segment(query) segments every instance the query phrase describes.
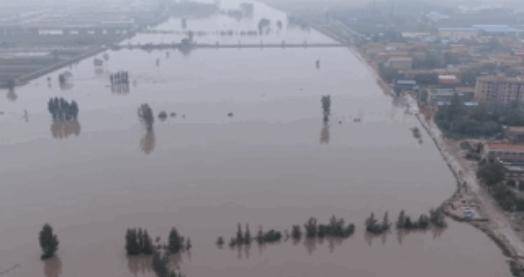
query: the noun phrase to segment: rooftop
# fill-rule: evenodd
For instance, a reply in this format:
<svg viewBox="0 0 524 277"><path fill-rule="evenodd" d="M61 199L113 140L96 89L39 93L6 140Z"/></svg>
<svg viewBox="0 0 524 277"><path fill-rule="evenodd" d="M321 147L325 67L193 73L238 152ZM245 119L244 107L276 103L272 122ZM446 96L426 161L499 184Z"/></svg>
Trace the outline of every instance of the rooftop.
<svg viewBox="0 0 524 277"><path fill-rule="evenodd" d="M490 151L498 151L517 152L524 152L524 145L520 144L514 144L499 142L490 142L492 143L488 143L487 146Z"/></svg>
<svg viewBox="0 0 524 277"><path fill-rule="evenodd" d="M506 130L512 132L524 132L524 127L507 127Z"/></svg>

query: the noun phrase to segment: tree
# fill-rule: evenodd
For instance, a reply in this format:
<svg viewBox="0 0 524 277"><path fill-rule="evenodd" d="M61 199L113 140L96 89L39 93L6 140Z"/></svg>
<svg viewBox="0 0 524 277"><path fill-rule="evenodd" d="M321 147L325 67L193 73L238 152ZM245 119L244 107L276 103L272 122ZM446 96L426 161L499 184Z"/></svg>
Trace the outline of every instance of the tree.
<svg viewBox="0 0 524 277"><path fill-rule="evenodd" d="M323 120L324 122L328 122L329 121L329 117L331 113L331 100L330 95L326 95L322 96L321 100L323 112Z"/></svg>
<svg viewBox="0 0 524 277"><path fill-rule="evenodd" d="M302 236L302 232L300 226L298 225L294 225L293 224L292 229L291 235L294 240L300 240Z"/></svg>
<svg viewBox="0 0 524 277"><path fill-rule="evenodd" d="M39 234L39 243L42 250L42 252L41 259L44 260L53 257L58 249L59 242L56 235L53 233L53 229L50 225L46 223L43 227Z"/></svg>
<svg viewBox="0 0 524 277"><path fill-rule="evenodd" d="M306 233L306 237L309 238L313 238L317 236L317 219L313 217L311 217L304 225L304 226Z"/></svg>
<svg viewBox="0 0 524 277"><path fill-rule="evenodd" d="M238 244L243 244L244 240L243 231L242 233L241 225L239 222L237 226L236 240Z"/></svg>
<svg viewBox="0 0 524 277"><path fill-rule="evenodd" d="M251 236L249 226L250 225L246 224L244 236L244 241L246 244L250 244L252 239Z"/></svg>
<svg viewBox="0 0 524 277"><path fill-rule="evenodd" d="M177 229L173 227L170 232L169 234L168 241L168 249L171 254L175 254L179 253L182 249L184 244L184 238L178 233Z"/></svg>
<svg viewBox="0 0 524 277"><path fill-rule="evenodd" d="M262 34L264 30L265 30L270 27L271 22L270 20L266 18L263 18L259 20L258 24L258 28L259 34Z"/></svg>
<svg viewBox="0 0 524 277"><path fill-rule="evenodd" d="M504 167L498 162L487 162L482 165L478 168L477 176L489 186L495 185L496 184L504 180L505 173L504 172Z"/></svg>
<svg viewBox="0 0 524 277"><path fill-rule="evenodd" d="M150 255L153 254L154 249L152 241L149 235L148 234L147 230L144 230L142 234L142 240L141 238L142 244L142 253L146 255Z"/></svg>
<svg viewBox="0 0 524 277"><path fill-rule="evenodd" d="M223 246L225 242L223 237L221 236L220 235L217 239L216 243L218 247L222 247Z"/></svg>
<svg viewBox="0 0 524 277"><path fill-rule="evenodd" d="M132 256L139 255L141 252L140 245L138 239L138 233L136 229L127 229L126 234L126 244L125 248L126 248L127 255Z"/></svg>
<svg viewBox="0 0 524 277"><path fill-rule="evenodd" d="M148 131L152 131L153 129L154 120L154 116L152 108L146 103L144 103L139 107L138 111L138 115L141 121L145 124Z"/></svg>

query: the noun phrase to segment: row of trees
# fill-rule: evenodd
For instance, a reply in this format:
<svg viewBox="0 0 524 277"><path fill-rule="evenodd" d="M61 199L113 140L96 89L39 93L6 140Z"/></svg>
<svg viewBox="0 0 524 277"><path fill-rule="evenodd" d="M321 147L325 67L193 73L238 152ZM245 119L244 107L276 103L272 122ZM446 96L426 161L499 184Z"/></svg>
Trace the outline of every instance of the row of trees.
<svg viewBox="0 0 524 277"><path fill-rule="evenodd" d="M447 227L444 212L440 209L433 209L429 211L429 215L423 214L419 216L416 220L413 219L402 210L399 214L396 224L396 228L399 230L426 230L432 226L436 228L443 228ZM390 231L392 225L389 219L388 213L386 212L383 217L382 221L379 222L375 217L373 213L367 218L366 223L366 232L377 235Z"/></svg>
<svg viewBox="0 0 524 277"><path fill-rule="evenodd" d="M355 225L351 223L347 224L345 223L344 219L332 216L328 224L319 224L316 218L312 217L304 224L305 236L310 239L313 238L322 238L326 237L341 238L348 238L353 234L355 229ZM299 226L295 225L292 229L292 235L294 239L299 239L301 236L301 231Z"/></svg>
<svg viewBox="0 0 524 277"><path fill-rule="evenodd" d="M73 120L77 120L79 112L79 108L77 103L74 100L70 102L67 101L63 98L54 97L49 99L48 104L48 110L52 116L53 120L69 121Z"/></svg>
<svg viewBox="0 0 524 277"><path fill-rule="evenodd" d="M276 230L272 229L268 231L264 231L261 226L258 231L256 236L252 237L249 226L246 223L245 230L242 230L242 225L238 223L236 235L230 239L229 244L230 247L235 247L245 245L250 245L254 240L259 244L272 243L280 241L283 237L281 232ZM220 248L225 242L223 237L219 237L217 240L217 244Z"/></svg>
<svg viewBox="0 0 524 277"><path fill-rule="evenodd" d="M156 240L156 246L152 241L146 229L137 228L133 228L127 229L125 239L126 243L125 248L128 256L145 255L153 255L155 251L159 249L163 249L167 250L169 254L175 255L188 250L192 247L191 241L188 237L187 239L180 235L177 229L173 227L169 232L167 245L161 245L159 236Z"/></svg>
<svg viewBox="0 0 524 277"><path fill-rule="evenodd" d="M380 222L375 218L374 213L371 213L370 217L367 218L365 223L366 227L366 231L373 234L381 234L390 230L391 225L389 221L388 212L386 212L383 217L383 218L382 222Z"/></svg>
<svg viewBox="0 0 524 277"><path fill-rule="evenodd" d="M300 240L304 236L309 239L324 238L348 238L355 232L355 224L347 224L344 219L333 216L327 224L318 223L317 219L313 217L309 218L302 228L300 225L293 225L290 232L287 230L283 233L279 231L272 229L265 231L261 227L254 238L251 234L249 226L246 224L244 229L242 229L242 225L238 223L236 235L229 240L229 247L235 247L245 245L249 245L254 241L260 244L279 242L283 239L287 240L287 239L291 238L296 241ZM226 242L223 237L218 237L216 243L221 248Z"/></svg>
<svg viewBox="0 0 524 277"><path fill-rule="evenodd" d="M438 228L444 228L448 226L445 220L445 216L443 211L440 207L439 209L432 209L429 211L429 215L423 214L420 215L417 220L413 220L402 210L399 214L396 225L397 229L412 230L420 229L421 230L426 230L432 226Z"/></svg>
<svg viewBox="0 0 524 277"><path fill-rule="evenodd" d="M151 265L154 272L157 277L183 277L181 273L175 271L170 268L170 256L175 255L190 250L192 246L190 238L185 238L181 236L177 229L173 227L170 231L168 237L167 245L161 245L159 236L157 237L154 245L146 229L134 228L128 229L126 233L126 252L128 256L146 255L148 256L152 255Z"/></svg>

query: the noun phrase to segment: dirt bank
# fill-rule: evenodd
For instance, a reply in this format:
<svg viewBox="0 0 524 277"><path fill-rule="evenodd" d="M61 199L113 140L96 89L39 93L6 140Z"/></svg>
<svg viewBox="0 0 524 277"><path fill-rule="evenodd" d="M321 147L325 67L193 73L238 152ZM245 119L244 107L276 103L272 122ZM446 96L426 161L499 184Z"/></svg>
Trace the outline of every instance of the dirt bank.
<svg viewBox="0 0 524 277"><path fill-rule="evenodd" d="M452 140L444 138L438 127L432 121L428 121L422 118L419 113L416 117L432 139L457 181L457 189L451 198L445 201L442 206L447 215L455 220L468 223L480 230L490 237L501 249L504 255L508 257L508 261L515 276L524 276L524 243L514 229L507 214L499 208L492 198L481 185L476 176L476 164L463 158L463 155L459 145L460 141Z"/></svg>

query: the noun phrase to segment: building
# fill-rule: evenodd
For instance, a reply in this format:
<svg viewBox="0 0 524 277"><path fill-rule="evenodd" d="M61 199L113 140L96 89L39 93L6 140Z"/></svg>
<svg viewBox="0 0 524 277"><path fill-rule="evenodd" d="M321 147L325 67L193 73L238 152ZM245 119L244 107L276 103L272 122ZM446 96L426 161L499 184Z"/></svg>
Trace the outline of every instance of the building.
<svg viewBox="0 0 524 277"><path fill-rule="evenodd" d="M505 137L511 142L515 144L522 143L524 143L524 127L508 127L504 129L504 131Z"/></svg>
<svg viewBox="0 0 524 277"><path fill-rule="evenodd" d="M456 75L445 74L447 75L439 75L438 78L439 84L445 86L454 86L459 84L460 82Z"/></svg>
<svg viewBox="0 0 524 277"><path fill-rule="evenodd" d="M487 144L486 152L488 158L498 160L501 162L517 164L524 164L524 145L520 144L515 144L500 142L492 142Z"/></svg>
<svg viewBox="0 0 524 277"><path fill-rule="evenodd" d="M411 70L413 65L413 59L410 57L392 57L387 60L386 65L397 70Z"/></svg>
<svg viewBox="0 0 524 277"><path fill-rule="evenodd" d="M456 94L464 105L468 106L472 105L473 96L473 92L465 90L458 90L451 88L437 88L433 89L429 89L428 94L427 103L434 106L445 106L450 105L453 98L454 98Z"/></svg>
<svg viewBox="0 0 524 277"><path fill-rule="evenodd" d="M404 91L414 91L418 90L417 82L414 80L396 80L394 85L394 89L396 93L398 93Z"/></svg>
<svg viewBox="0 0 524 277"><path fill-rule="evenodd" d="M518 77L512 78L501 76L485 76L477 78L475 90L475 98L479 103L492 104L500 104L505 105L515 103L524 103L524 80Z"/></svg>
<svg viewBox="0 0 524 277"><path fill-rule="evenodd" d="M439 28L438 31L439 36L443 38L454 40L471 39L479 35L480 31L476 28Z"/></svg>
<svg viewBox="0 0 524 277"><path fill-rule="evenodd" d="M518 144L514 144L499 142L487 143L487 157L495 160L499 162L504 168L504 172L506 180L512 180L517 181L521 184L524 180L524 145Z"/></svg>
<svg viewBox="0 0 524 277"><path fill-rule="evenodd" d="M480 30L478 31L482 34L493 35L516 35L520 33L520 30L514 28L507 25L473 25L472 27L475 29Z"/></svg>

